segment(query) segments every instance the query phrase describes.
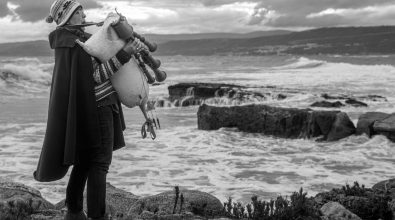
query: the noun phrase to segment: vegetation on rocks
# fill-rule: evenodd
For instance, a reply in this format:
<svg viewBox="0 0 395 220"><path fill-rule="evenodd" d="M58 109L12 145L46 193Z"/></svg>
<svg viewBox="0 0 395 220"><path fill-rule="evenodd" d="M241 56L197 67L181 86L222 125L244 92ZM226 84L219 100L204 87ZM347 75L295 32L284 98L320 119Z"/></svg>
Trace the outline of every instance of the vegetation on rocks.
<svg viewBox="0 0 395 220"><path fill-rule="evenodd" d="M286 197L280 196L269 201L259 200L257 196L253 196L251 202L246 205L231 199L222 204L218 199L211 195L203 192L181 189L176 186L174 191L168 191L152 196L136 198L129 193L118 189L108 184L109 189L114 188L119 199L118 203L110 204L116 206L109 213L113 220L148 219L214 219L219 218L261 220L310 220L335 219L392 220L394 212L395 178L378 183L370 189L356 182L352 185L347 184L340 188L333 189L328 192L320 193L313 197L307 197L307 193L301 188L299 192L295 192ZM61 207L54 206L42 199L41 195L32 188L16 183L5 183L0 191L0 220L29 219L63 219ZM331 216L334 212L337 216Z"/></svg>
<svg viewBox="0 0 395 220"><path fill-rule="evenodd" d="M346 208L352 212L356 214L361 218L365 220L378 220L376 219L391 220L392 218L392 212L389 203L392 199L388 191L383 191L375 190L371 189L359 184L358 182L354 182L353 187L348 184L339 189L333 189L328 192L319 193L315 198L316 202L320 205L322 205L329 201L333 201L338 202Z"/></svg>
<svg viewBox="0 0 395 220"><path fill-rule="evenodd" d="M238 219L269 220L283 220L302 219L309 220L320 219L320 214L319 209L315 206L315 202L311 198L307 198L307 193L301 188L299 192L295 192L291 195L289 199L281 196L277 197L275 200L265 201L258 200L257 196L252 196L252 202L245 207L239 202L238 203L234 202L232 204L232 200L230 197L228 201L224 203L224 211L226 216L230 218Z"/></svg>

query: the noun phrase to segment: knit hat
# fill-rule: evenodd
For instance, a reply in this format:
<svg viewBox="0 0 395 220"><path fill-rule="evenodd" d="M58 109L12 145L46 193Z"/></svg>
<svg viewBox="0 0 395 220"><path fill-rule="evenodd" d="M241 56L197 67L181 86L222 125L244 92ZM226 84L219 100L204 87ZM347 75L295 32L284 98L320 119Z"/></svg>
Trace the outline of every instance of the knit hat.
<svg viewBox="0 0 395 220"><path fill-rule="evenodd" d="M50 13L46 20L48 23L52 23L54 21L56 22L57 26L63 26L70 18L78 7L82 7L80 3L74 0L57 0L51 5L50 12Z"/></svg>

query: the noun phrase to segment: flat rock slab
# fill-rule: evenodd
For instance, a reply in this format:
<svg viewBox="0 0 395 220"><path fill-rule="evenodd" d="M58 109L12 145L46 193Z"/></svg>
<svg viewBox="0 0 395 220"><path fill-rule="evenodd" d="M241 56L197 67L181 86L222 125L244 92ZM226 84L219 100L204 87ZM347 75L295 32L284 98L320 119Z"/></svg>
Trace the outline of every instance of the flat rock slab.
<svg viewBox="0 0 395 220"><path fill-rule="evenodd" d="M262 105L249 105L225 107L211 106L204 104L199 107L198 114L198 129L205 130L216 130L222 127L235 127L242 131L248 132L261 133L278 137L289 138L309 138L322 136L321 140L330 141L335 141L349 136L355 133L355 127L349 117L345 113L338 111L314 111L310 109L285 108Z"/></svg>

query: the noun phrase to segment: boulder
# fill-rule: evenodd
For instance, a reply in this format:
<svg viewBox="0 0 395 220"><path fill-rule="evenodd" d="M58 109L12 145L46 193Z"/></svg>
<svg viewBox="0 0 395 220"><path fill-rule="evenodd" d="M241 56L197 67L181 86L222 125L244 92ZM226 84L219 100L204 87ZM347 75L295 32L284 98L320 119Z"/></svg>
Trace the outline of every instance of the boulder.
<svg viewBox="0 0 395 220"><path fill-rule="evenodd" d="M350 98L346 100L345 103L349 104L355 107L365 107L369 106L365 103L352 98Z"/></svg>
<svg viewBox="0 0 395 220"><path fill-rule="evenodd" d="M40 192L35 189L19 183L11 182L0 182L0 219L23 219L28 218L31 214L50 209L54 209L54 205L49 202L42 197Z"/></svg>
<svg viewBox="0 0 395 220"><path fill-rule="evenodd" d="M382 192L388 192L393 200L395 201L395 179L391 179L383 181L382 181L373 185L372 189L375 190Z"/></svg>
<svg viewBox="0 0 395 220"><path fill-rule="evenodd" d="M322 214L329 220L362 220L362 219L353 213L348 210L343 206L337 202L328 202L322 206L320 210L321 210Z"/></svg>
<svg viewBox="0 0 395 220"><path fill-rule="evenodd" d="M381 120L389 116L389 114L380 112L368 112L359 116L357 124L356 133L357 135L366 134L370 137L374 135L375 133L373 129L373 125L375 121Z"/></svg>
<svg viewBox="0 0 395 220"><path fill-rule="evenodd" d="M392 141L395 141L395 114L392 114L387 117L386 118L375 121L373 125L373 129L376 134L380 134L384 135L389 139Z"/></svg>
<svg viewBox="0 0 395 220"><path fill-rule="evenodd" d="M347 184L340 188L335 188L330 191L319 193L314 197L314 199L317 205L321 206L329 202L337 202L353 213L357 214L360 218L365 219L391 219L392 213L388 203L392 200L387 194L370 188L365 188L365 185L360 185L355 181L353 186Z"/></svg>
<svg viewBox="0 0 395 220"><path fill-rule="evenodd" d="M309 138L323 136L322 140L327 140L334 141L349 136L355 132L355 127L347 115L337 111L314 111L310 109L283 108L279 107L273 107L265 105L249 105L224 107L211 106L204 104L199 107L198 113L198 129L205 130L215 130L224 127L237 127L240 131L260 133L286 138Z"/></svg>
<svg viewBox="0 0 395 220"><path fill-rule="evenodd" d="M311 105L309 106L314 107L332 108L337 108L345 106L344 104L339 101L334 102L322 101L318 101L320 102L315 102Z"/></svg>
<svg viewBox="0 0 395 220"><path fill-rule="evenodd" d="M216 198L208 193L192 190L180 190L180 194L183 194L184 200L181 211L181 203L179 198L177 204L175 211L175 214L186 213L190 212L194 215L209 216L219 216L222 214L223 208L221 201ZM160 216L170 215L173 214L173 210L175 205L175 201L176 195L174 191L168 191L155 195L141 198L136 202L132 205L128 213L128 216L139 216L145 212L148 211Z"/></svg>
<svg viewBox="0 0 395 220"><path fill-rule="evenodd" d="M332 125L331 129L328 134L326 140L329 141L334 141L339 140L343 138L345 138L354 134L356 130L354 125L346 113L342 112L340 112L336 114L336 118Z"/></svg>
<svg viewBox="0 0 395 220"><path fill-rule="evenodd" d="M282 93L278 94L275 96L277 100L283 100L287 98L287 95L281 94Z"/></svg>
<svg viewBox="0 0 395 220"><path fill-rule="evenodd" d="M139 197L129 192L116 188L109 183L107 183L106 188L106 206L107 204L106 211L107 213L114 217L120 217L125 216L129 209L131 205L135 203L139 198ZM59 210L65 208L65 200L63 200L57 204L56 207ZM86 191L84 194L84 210L87 211L86 200Z"/></svg>

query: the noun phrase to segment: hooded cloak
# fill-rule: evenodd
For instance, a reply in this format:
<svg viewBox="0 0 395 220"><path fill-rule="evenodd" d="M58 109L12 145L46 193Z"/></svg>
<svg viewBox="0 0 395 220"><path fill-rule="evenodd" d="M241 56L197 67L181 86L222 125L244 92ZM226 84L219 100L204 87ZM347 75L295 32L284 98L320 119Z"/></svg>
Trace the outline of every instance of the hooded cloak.
<svg viewBox="0 0 395 220"><path fill-rule="evenodd" d="M76 154L77 150L89 147L96 147L101 145L100 130L97 112L97 104L95 100L94 88L93 69L91 56L84 51L75 41L78 39L83 42L87 40L86 33L79 30L72 30L64 28L59 28L49 34L49 41L51 48L55 50L55 62L50 93L47 126L43 146L37 168L33 175L37 181L45 182L58 180L64 177L68 170L69 166L74 164ZM124 146L122 132L125 128L122 111L121 109L119 119L116 123L121 130L115 131L115 142L116 149ZM120 136L122 139L120 145L117 140Z"/></svg>

